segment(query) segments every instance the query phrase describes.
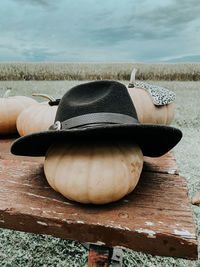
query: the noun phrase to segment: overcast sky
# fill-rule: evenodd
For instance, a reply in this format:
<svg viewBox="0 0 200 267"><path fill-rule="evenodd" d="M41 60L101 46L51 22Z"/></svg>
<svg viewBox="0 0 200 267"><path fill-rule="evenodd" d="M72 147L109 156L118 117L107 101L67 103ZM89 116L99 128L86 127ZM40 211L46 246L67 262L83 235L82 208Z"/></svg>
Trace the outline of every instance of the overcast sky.
<svg viewBox="0 0 200 267"><path fill-rule="evenodd" d="M200 0L164 0L160 1L156 0L80 0L0 0L0 61L79 61L134 62L155 62L175 60L200 61Z"/></svg>

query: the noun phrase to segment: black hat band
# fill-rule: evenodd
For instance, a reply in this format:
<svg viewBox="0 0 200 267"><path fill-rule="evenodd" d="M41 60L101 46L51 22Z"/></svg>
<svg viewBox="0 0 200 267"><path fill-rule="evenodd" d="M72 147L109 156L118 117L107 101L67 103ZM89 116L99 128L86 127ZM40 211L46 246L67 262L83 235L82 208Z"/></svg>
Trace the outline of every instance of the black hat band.
<svg viewBox="0 0 200 267"><path fill-rule="evenodd" d="M138 124L138 120L128 115L117 113L90 113L92 114L87 114L71 118L62 122L57 121L51 126L50 126L48 130L59 130L63 129L65 130L74 128L85 127L95 126L105 124Z"/></svg>

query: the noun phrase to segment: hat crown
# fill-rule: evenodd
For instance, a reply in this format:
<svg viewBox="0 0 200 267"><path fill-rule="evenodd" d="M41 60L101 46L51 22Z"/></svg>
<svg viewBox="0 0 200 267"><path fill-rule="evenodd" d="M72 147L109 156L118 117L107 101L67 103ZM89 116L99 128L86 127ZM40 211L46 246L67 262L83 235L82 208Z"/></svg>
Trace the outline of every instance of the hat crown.
<svg viewBox="0 0 200 267"><path fill-rule="evenodd" d="M127 89L124 85L118 82L112 81L96 81L93 82L82 84L74 87L67 92L65 94L60 101L56 115L55 121L63 121L87 114L96 113L117 113L130 116L138 120L136 111Z"/></svg>
<svg viewBox="0 0 200 267"><path fill-rule="evenodd" d="M98 105L98 102L103 101L101 100L105 98L110 94L111 90L111 88L108 84L108 87L104 86L105 87L102 87L102 83L98 82L99 83L91 84L89 83L88 85L90 86L86 87L85 84L78 86L74 87L73 90L68 91L66 95L68 103L75 106L90 105Z"/></svg>

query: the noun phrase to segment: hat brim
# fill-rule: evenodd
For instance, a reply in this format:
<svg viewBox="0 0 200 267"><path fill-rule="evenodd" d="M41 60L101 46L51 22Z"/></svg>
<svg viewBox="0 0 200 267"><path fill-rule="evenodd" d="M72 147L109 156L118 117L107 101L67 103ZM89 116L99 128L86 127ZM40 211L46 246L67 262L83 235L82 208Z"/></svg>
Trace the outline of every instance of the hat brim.
<svg viewBox="0 0 200 267"><path fill-rule="evenodd" d="M48 149L53 143L63 140L65 142L69 143L75 141L83 142L87 140L107 140L105 141L113 140L117 140L118 141L123 140L127 141L131 143L135 143L139 145L142 151L144 156L157 157L162 155L166 153L170 150L179 142L182 137L182 133L179 129L169 126L149 124L127 124L119 125L116 124L112 125L105 125L96 127L80 128L66 130L52 131L47 131L35 133L18 138L11 146L11 152L16 155L27 156L45 156Z"/></svg>

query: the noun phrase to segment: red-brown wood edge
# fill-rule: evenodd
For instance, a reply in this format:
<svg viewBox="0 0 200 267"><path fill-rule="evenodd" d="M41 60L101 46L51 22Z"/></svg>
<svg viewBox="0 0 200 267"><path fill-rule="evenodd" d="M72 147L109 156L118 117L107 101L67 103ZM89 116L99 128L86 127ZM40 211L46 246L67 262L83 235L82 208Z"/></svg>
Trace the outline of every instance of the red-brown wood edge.
<svg viewBox="0 0 200 267"><path fill-rule="evenodd" d="M43 162L44 158L38 158L22 157L11 155L9 151L12 140L2 139L0 142L0 227L39 234L46 234L66 239L70 239L85 242L111 247L119 246L154 255L178 257L193 259L197 259L197 238L192 215L190 204L188 200L188 195L186 179L178 174L175 160L172 151L159 158L145 158L144 168L139 182L135 190L130 194L119 201L111 204L98 206L92 205L83 205L68 200L52 189L48 184L43 173Z"/></svg>

